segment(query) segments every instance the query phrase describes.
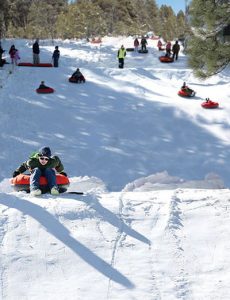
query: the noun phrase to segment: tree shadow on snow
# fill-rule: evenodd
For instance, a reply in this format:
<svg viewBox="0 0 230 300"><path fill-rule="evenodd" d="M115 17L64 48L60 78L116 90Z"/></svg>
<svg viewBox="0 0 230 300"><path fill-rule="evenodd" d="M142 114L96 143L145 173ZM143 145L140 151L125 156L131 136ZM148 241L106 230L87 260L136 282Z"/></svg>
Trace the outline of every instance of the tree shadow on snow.
<svg viewBox="0 0 230 300"><path fill-rule="evenodd" d="M47 231L64 244L78 255L87 263L105 276L114 281L130 289L134 288L134 284L126 277L102 259L95 254L85 246L76 240L72 237L70 231L55 218L55 217L40 206L34 203L8 195L4 195L0 200L0 203L10 208L13 208L20 211L24 214L29 216L38 221Z"/></svg>

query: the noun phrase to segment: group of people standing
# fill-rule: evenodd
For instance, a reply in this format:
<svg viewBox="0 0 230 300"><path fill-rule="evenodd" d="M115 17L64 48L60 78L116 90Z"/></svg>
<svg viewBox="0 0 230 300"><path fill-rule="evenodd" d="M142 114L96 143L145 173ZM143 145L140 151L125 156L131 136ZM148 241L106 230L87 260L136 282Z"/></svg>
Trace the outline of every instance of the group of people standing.
<svg viewBox="0 0 230 300"><path fill-rule="evenodd" d="M140 44L141 46L141 51L146 51L147 49L147 43L148 45L147 40L143 35L140 42L139 42L138 38L135 38L134 43L134 51L136 51L137 53L139 46Z"/></svg>
<svg viewBox="0 0 230 300"><path fill-rule="evenodd" d="M172 58L173 60L177 60L178 59L178 55L180 50L180 46L177 40L173 45L172 45L170 41L167 42L164 50L162 47L163 47L162 41L159 38L157 45L157 46L159 50L160 51L165 50L166 52L165 56L170 57L171 57L171 53L172 54Z"/></svg>
<svg viewBox="0 0 230 300"><path fill-rule="evenodd" d="M165 50L166 52L165 56L170 57L172 57L173 60L177 60L180 49L180 46L177 40L175 43L175 44L172 45L170 41L167 42L164 50L162 47L163 47L162 41L159 38L157 45L159 51ZM147 51L147 40L143 35L140 42L139 42L138 38L135 38L134 43L134 51L137 52L138 50L138 48L141 44L141 51L143 52ZM118 49L117 56L119 65L119 68L124 68L124 60L126 56L126 50L124 47L124 45L122 45L119 50Z"/></svg>
<svg viewBox="0 0 230 300"><path fill-rule="evenodd" d="M39 40L37 39L34 43L32 47L33 57L33 64L37 64L36 65L40 63L40 53ZM9 52L8 52L10 56L11 62L14 65L18 65L18 61L20 60L19 50L17 49L16 48L14 44L12 45L11 46ZM60 53L58 46L55 46L55 49L52 55L53 65L54 67L58 67L59 63ZM0 42L0 63L2 60L2 55L5 51L2 47Z"/></svg>
<svg viewBox="0 0 230 300"><path fill-rule="evenodd" d="M39 64L40 62L40 52L39 41L37 38L36 41L34 43L32 49L33 47L33 63L35 64ZM57 46L55 46L55 49L52 55L53 65L54 67L58 67L59 63L60 53L59 47Z"/></svg>

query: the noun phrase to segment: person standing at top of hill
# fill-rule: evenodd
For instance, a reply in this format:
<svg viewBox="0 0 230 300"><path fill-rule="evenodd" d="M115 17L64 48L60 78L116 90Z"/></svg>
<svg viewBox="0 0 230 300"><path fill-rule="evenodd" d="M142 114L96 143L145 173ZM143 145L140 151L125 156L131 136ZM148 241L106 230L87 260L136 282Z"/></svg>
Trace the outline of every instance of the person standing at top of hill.
<svg viewBox="0 0 230 300"><path fill-rule="evenodd" d="M146 39L143 35L141 41L141 49L142 51L146 51L147 50L146 47L147 43L148 44Z"/></svg>
<svg viewBox="0 0 230 300"><path fill-rule="evenodd" d="M178 42L179 41L176 41L172 48L173 56L172 57L174 61L174 57L176 61L178 59L178 55L180 50L180 46Z"/></svg>
<svg viewBox="0 0 230 300"><path fill-rule="evenodd" d="M159 51L163 50L162 47L163 45L161 40L159 38L157 45Z"/></svg>
<svg viewBox="0 0 230 300"><path fill-rule="evenodd" d="M54 67L58 67L58 63L60 55L60 50L59 52L58 46L55 46L55 49L52 56L53 62Z"/></svg>
<svg viewBox="0 0 230 300"><path fill-rule="evenodd" d="M39 54L40 54L39 42L37 38L35 42L33 45L33 63L35 64L39 64L40 62Z"/></svg>
<svg viewBox="0 0 230 300"><path fill-rule="evenodd" d="M11 63L14 64L15 57L16 51L15 45L13 45L10 47L9 54L11 59Z"/></svg>
<svg viewBox="0 0 230 300"><path fill-rule="evenodd" d="M166 55L164 56L170 57L171 55L171 43L169 40L166 45Z"/></svg>
<svg viewBox="0 0 230 300"><path fill-rule="evenodd" d="M119 68L124 68L124 59L126 55L126 50L123 45L122 45L120 49L118 51L117 55L119 64Z"/></svg>
<svg viewBox="0 0 230 300"><path fill-rule="evenodd" d="M137 53L139 45L140 44L137 37L136 39L135 37L134 44L134 49Z"/></svg>

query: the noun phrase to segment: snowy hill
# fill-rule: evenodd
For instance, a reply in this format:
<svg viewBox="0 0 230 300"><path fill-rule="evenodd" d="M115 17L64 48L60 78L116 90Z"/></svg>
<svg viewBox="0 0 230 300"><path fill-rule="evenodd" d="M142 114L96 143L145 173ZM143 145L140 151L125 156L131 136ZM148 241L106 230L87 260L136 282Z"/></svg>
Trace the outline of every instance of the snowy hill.
<svg viewBox="0 0 230 300"><path fill-rule="evenodd" d="M57 41L61 52L60 68L33 68L5 66L0 69L1 132L0 209L1 270L0 299L9 300L58 299L62 300L125 299L167 300L182 299L230 299L230 260L228 255L230 244L228 238L230 225L229 158L229 125L230 105L228 101L230 94L229 69L205 82L194 78L186 62L186 56L180 52L179 60L172 64L159 63L156 41L148 41L149 53L145 55L128 52L123 70L117 68L116 53L121 44L132 48L132 38L115 38L104 38L102 45L94 45L84 41ZM13 170L34 151L45 145L50 146L52 151L61 157L71 181L69 191L84 191L84 196L65 194L55 198L48 194L38 198L34 198L22 192L13 192L9 182ZM31 41L21 40L7 40L2 42L3 49L8 49L12 43L20 50L21 61L32 61ZM50 62L55 45L48 41L41 41L41 62ZM198 93L194 99L184 99L177 96L177 92L184 81ZM78 85L68 83L68 78L78 66L87 79L86 84ZM34 92L42 80L55 89L55 94L41 95ZM200 105L206 97L219 102L220 109L204 110Z"/></svg>

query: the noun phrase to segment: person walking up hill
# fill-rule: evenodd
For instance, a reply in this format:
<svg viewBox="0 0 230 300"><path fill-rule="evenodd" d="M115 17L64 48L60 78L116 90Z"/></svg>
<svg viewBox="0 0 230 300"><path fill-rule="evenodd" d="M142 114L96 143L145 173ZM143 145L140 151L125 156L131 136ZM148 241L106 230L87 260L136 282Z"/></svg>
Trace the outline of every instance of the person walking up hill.
<svg viewBox="0 0 230 300"><path fill-rule="evenodd" d="M124 68L124 59L126 55L126 50L123 45L122 45L120 49L118 51L117 55L119 64L119 68Z"/></svg>

